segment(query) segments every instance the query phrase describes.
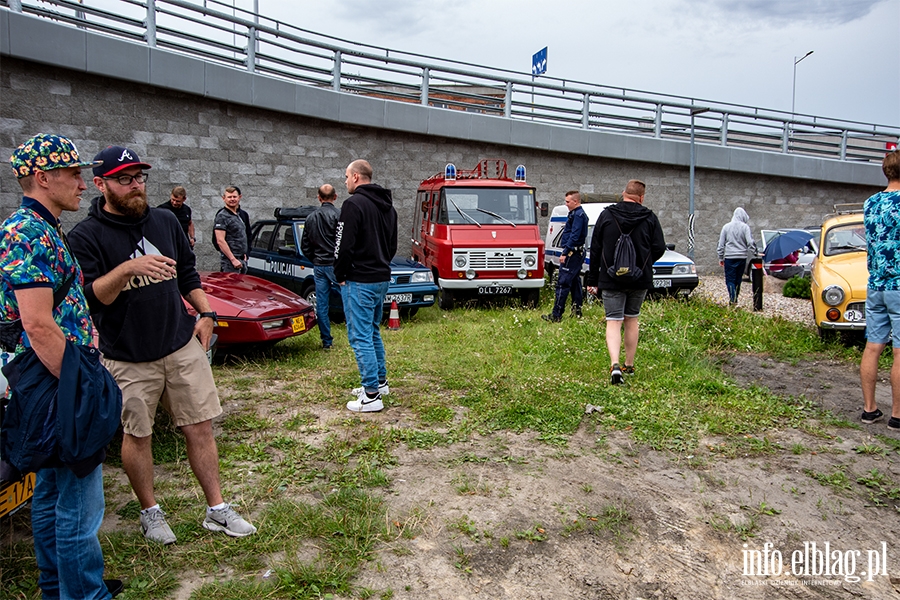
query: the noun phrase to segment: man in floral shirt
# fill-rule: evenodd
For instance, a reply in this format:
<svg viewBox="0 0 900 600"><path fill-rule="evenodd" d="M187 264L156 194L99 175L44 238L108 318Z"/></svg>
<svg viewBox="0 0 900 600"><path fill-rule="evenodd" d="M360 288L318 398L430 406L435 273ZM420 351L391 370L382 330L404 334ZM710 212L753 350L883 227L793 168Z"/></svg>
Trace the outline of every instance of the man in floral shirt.
<svg viewBox="0 0 900 600"><path fill-rule="evenodd" d="M888 342L892 342L893 354L893 363L890 377L892 390L892 415L887 424L890 429L900 430L900 361L897 356L900 351L900 149L887 154L883 162L883 171L888 180L886 189L873 195L865 201L864 220L866 230L868 278L866 306L866 331L867 343L861 360L860 376L864 402L864 411L861 417L863 423L870 424L881 420L884 415L877 407L875 396L876 381L878 372L878 360Z"/></svg>
<svg viewBox="0 0 900 600"><path fill-rule="evenodd" d="M76 211L86 188L80 169L95 165L90 161L82 161L74 144L66 138L49 134L38 134L18 147L9 159L24 195L21 206L0 227L0 321L20 320L24 331L15 343L17 354L30 347L50 373L59 378L67 340L79 345L90 345L93 331L83 287L82 273L68 247L58 219L63 211ZM121 581L103 581L104 562L97 534L104 515L102 464L81 479L59 462L60 466L38 469L31 510L33 539L40 574L39 584L45 598L107 599L122 589ZM67 279L72 281L64 300L55 307L54 292L62 289Z"/></svg>

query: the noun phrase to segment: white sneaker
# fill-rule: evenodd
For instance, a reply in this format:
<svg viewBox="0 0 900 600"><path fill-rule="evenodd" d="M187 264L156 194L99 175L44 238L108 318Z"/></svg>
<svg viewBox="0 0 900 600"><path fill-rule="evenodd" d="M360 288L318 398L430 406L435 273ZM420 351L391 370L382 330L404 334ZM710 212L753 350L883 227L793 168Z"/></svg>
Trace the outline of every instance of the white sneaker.
<svg viewBox="0 0 900 600"><path fill-rule="evenodd" d="M228 503L224 508L208 511L206 516L202 523L203 528L211 531L222 532L231 537L244 537L256 533L257 529L240 516Z"/></svg>
<svg viewBox="0 0 900 600"><path fill-rule="evenodd" d="M347 409L353 412L378 412L383 410L382 394L378 393L374 398L369 398L363 389L358 395L356 400L349 401L346 405Z"/></svg>
<svg viewBox="0 0 900 600"><path fill-rule="evenodd" d="M387 381L386 381L378 386L378 391L382 396L390 394L390 389ZM354 388L350 391L350 395L358 397L360 394L365 392L365 387L358 387Z"/></svg>

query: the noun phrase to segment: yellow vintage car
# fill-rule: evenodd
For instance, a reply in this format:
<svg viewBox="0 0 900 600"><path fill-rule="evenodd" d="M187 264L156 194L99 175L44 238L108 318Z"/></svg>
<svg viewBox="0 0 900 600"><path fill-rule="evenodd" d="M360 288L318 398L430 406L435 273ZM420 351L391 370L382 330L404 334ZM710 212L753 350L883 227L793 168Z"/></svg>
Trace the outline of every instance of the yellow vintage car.
<svg viewBox="0 0 900 600"><path fill-rule="evenodd" d="M811 285L814 320L820 335L824 339L835 337L838 332L864 332L866 326L865 307L868 274L866 234L863 220L862 205L837 205L833 215L828 215L823 223L816 257L812 265Z"/></svg>

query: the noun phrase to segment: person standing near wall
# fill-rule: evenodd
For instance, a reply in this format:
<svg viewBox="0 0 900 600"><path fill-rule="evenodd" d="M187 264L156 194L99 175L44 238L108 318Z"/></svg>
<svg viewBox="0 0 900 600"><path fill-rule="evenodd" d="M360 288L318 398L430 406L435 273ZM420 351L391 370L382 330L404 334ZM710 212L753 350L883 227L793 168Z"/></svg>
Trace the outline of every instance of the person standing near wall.
<svg viewBox="0 0 900 600"><path fill-rule="evenodd" d="M397 250L397 213L393 206L391 191L370 182L374 171L366 160L355 160L345 170L347 191L352 195L343 202L336 231L334 269L335 279L340 286L347 324L348 340L355 354L363 386L350 391L357 398L347 403L347 409L354 412L376 412L383 409L383 396L389 393L384 348L380 332L384 301L391 278L391 261Z"/></svg>
<svg viewBox="0 0 900 600"><path fill-rule="evenodd" d="M220 253L220 268L221 272L242 273L247 273L247 252L248 246L246 228L245 224L238 213L241 196L236 187L230 186L224 190L222 198L225 206L216 213L214 228L215 244Z"/></svg>
<svg viewBox="0 0 900 600"><path fill-rule="evenodd" d="M742 207L737 207L734 211L731 221L722 228L717 248L717 252L720 266L724 267L725 281L729 296L729 302L732 306L737 304L741 285L741 279L746 266L746 261L757 254L757 250L749 224L749 216Z"/></svg>
<svg viewBox="0 0 900 600"><path fill-rule="evenodd" d="M581 271L585 256L584 246L589 222L586 213L581 207L581 197L578 191L573 190L566 193L565 198L565 204L569 211L566 223L560 238L559 274L557 280L554 306L550 315L541 315L544 320L552 322L560 322L564 313L566 301L570 293L572 297L572 315L579 319L582 315L583 294L581 277Z"/></svg>
<svg viewBox="0 0 900 600"><path fill-rule="evenodd" d="M900 346L900 150L895 150L887 155L883 161L883 171L888 180L886 189L868 198L864 206L864 221L866 230L868 278L866 305L866 344L861 361L860 374L864 405L861 421L866 424L871 424L883 419L883 414L877 407L875 397L876 381L878 373L878 361L888 342L892 342L893 362L890 379L892 392L892 415L887 424L890 429L900 430Z"/></svg>
<svg viewBox="0 0 900 600"><path fill-rule="evenodd" d="M329 316L331 290L339 290L334 274L335 235L340 212L334 205L336 192L332 185L324 184L318 190L317 197L321 206L305 220L301 242L301 252L313 262L316 299L316 314L323 348L327 350L333 346Z"/></svg>
<svg viewBox="0 0 900 600"><path fill-rule="evenodd" d="M192 219L192 212L190 208L186 203L186 189L182 186L177 186L171 191L169 200L158 205L158 208L169 210L176 216L185 234L188 238L191 248L194 248L195 240L194 225Z"/></svg>

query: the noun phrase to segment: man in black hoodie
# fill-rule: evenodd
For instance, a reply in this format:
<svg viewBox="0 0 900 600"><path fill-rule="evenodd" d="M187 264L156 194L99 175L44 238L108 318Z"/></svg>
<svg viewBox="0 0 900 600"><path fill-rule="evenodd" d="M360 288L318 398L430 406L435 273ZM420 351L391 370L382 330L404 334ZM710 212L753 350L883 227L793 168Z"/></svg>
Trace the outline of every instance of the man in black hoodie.
<svg viewBox="0 0 900 600"><path fill-rule="evenodd" d="M643 206L646 185L638 180L630 180L625 187L622 202L608 207L601 212L595 225L590 246L590 267L586 283L588 292L596 296L600 290L606 315L606 341L611 360L610 379L611 384L618 385L624 382L623 374L634 374L634 362L639 335L639 320L640 308L648 290L653 288L652 265L665 253L666 247L663 233L657 217L651 210ZM640 276L633 280L621 281L617 275L609 272L609 267L613 264L617 243L622 233L630 234L636 255L635 263L642 271ZM624 341L626 355L624 369L620 367L619 362L623 321L625 330Z"/></svg>
<svg viewBox="0 0 900 600"><path fill-rule="evenodd" d="M354 412L376 412L383 409L382 396L389 393L384 348L380 333L384 301L390 281L391 269L390 263L397 250L397 214L392 204L391 191L371 183L373 169L366 160L355 160L346 169L346 186L351 196L343 203L336 231L334 270L335 279L340 285L348 332L348 340L355 354L363 385L350 391L357 398L347 403L347 408Z"/></svg>
<svg viewBox="0 0 900 600"><path fill-rule="evenodd" d="M157 406L161 403L185 436L189 462L209 504L202 527L240 538L257 531L223 501L220 487L218 453L210 419L222 412L206 353L217 317L211 309L195 267L195 257L176 217L169 211L147 207L145 185L149 164L141 162L135 151L114 145L96 155L93 182L103 195L93 199L87 218L76 225L68 235L71 247L84 272L85 294L98 331L105 364L123 390L123 422L122 463L141 507L140 525L146 538L165 545L177 541L155 499L153 482L152 433ZM196 319L188 313L181 298L186 299L200 316Z"/></svg>

